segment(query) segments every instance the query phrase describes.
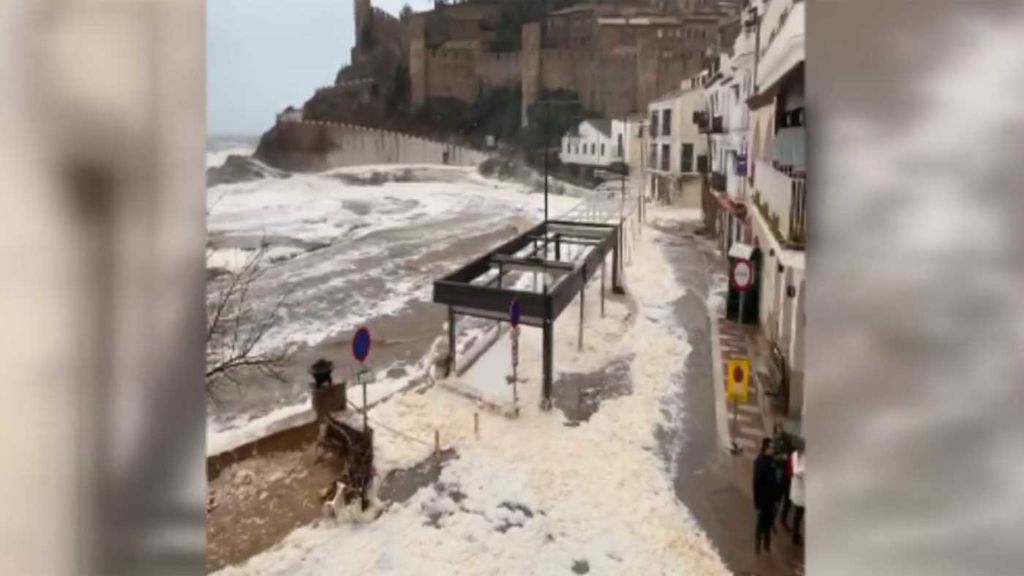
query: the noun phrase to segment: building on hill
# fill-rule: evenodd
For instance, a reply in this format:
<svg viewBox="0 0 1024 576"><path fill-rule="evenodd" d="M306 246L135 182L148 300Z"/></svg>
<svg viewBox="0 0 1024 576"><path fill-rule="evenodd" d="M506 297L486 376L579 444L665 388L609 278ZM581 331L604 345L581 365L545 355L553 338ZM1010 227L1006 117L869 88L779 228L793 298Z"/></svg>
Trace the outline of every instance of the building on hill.
<svg viewBox="0 0 1024 576"><path fill-rule="evenodd" d="M334 86L322 90L309 113L344 114L351 120L375 118L372 107L401 100L416 109L436 99L448 99L472 106L488 89L513 89L521 93L521 120L525 124L528 110L544 92L560 90L576 93L582 107L603 117L621 119L633 113L644 113L649 100L676 87L680 81L699 69L703 50L712 40L723 13L721 3L729 4L732 0L492 0L436 1L432 10L403 15L401 20L372 6L371 0L354 0L356 41L351 53L351 63L339 73Z"/></svg>
<svg viewBox="0 0 1024 576"><path fill-rule="evenodd" d="M645 113L648 101L677 87L681 81L700 69L700 60L706 47L714 43L720 22L737 14L741 0L437 0L433 9L411 15L405 28L413 103L420 106L435 98L452 98L471 105L482 91L498 87L519 88L523 95L523 115L543 92L562 90L576 93L583 107L607 118L623 118L632 113Z"/></svg>

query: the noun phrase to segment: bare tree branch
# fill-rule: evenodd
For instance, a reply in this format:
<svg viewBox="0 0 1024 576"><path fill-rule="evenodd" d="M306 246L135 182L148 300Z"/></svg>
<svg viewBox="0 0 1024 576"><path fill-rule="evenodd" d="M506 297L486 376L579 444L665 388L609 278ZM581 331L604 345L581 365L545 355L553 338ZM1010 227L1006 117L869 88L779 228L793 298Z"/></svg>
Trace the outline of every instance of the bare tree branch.
<svg viewBox="0 0 1024 576"><path fill-rule="evenodd" d="M267 270L262 265L270 246L264 237L259 248L240 269L230 272L230 278L217 281L222 287L209 296L207 304L207 334L206 373L207 393L212 399L217 382L224 379L240 386L236 372L242 369L252 369L265 376L283 381L283 369L289 364L291 355L289 350L260 351L259 346L267 335L280 320L280 312L289 295L283 295L270 306L262 305L251 297L254 285Z"/></svg>

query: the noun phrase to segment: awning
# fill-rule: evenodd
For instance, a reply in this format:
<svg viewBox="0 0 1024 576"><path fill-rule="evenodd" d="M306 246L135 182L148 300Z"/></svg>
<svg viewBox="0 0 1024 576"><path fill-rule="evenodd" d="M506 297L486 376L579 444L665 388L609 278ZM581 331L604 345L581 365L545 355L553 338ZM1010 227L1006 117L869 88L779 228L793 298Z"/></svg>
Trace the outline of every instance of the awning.
<svg viewBox="0 0 1024 576"><path fill-rule="evenodd" d="M741 219L746 219L746 208L744 204L732 201L725 193L717 192L712 191L712 193L722 208Z"/></svg>

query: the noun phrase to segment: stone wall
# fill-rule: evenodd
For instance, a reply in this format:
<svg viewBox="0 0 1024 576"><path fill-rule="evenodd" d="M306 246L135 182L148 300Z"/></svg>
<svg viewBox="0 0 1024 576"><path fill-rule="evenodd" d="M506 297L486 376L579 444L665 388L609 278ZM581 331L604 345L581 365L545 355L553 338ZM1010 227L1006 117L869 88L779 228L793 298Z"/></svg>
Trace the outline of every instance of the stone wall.
<svg viewBox="0 0 1024 576"><path fill-rule="evenodd" d="M409 58L408 62L410 74L411 90L411 101L414 106L420 106L425 103L427 96L427 72L426 23L424 14L414 14L407 24L407 32L409 39Z"/></svg>
<svg viewBox="0 0 1024 576"><path fill-rule="evenodd" d="M446 150L449 165L474 166L487 158L487 154L473 149L401 133L346 124L312 121L280 122L262 139L255 155L257 159L277 168L301 172L321 171L338 167L379 164L442 164Z"/></svg>
<svg viewBox="0 0 1024 576"><path fill-rule="evenodd" d="M475 101L479 92L479 84L477 80L477 59L479 52L475 47L470 44L453 46L447 45L435 50L428 50L426 58L426 78L427 94L432 98L454 98L469 104Z"/></svg>
<svg viewBox="0 0 1024 576"><path fill-rule="evenodd" d="M476 75L483 88L514 87L518 86L520 82L521 65L519 52L512 52L498 53L484 52L478 55Z"/></svg>
<svg viewBox="0 0 1024 576"><path fill-rule="evenodd" d="M531 23L522 26L522 52L520 56L520 62L522 93L522 125L526 125L528 121L527 110L539 97L541 90L541 29L539 23Z"/></svg>

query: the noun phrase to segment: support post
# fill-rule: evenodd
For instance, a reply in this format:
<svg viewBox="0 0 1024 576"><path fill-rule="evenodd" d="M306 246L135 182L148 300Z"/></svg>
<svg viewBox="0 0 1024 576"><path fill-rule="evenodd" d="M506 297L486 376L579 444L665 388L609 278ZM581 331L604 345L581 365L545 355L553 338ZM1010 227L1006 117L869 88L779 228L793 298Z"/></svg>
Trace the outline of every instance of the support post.
<svg viewBox="0 0 1024 576"><path fill-rule="evenodd" d="M543 325L543 371L542 394L541 408L546 411L551 409L552 382L553 378L553 325L550 319L545 319Z"/></svg>
<svg viewBox="0 0 1024 576"><path fill-rule="evenodd" d="M616 228L616 245L613 251L612 278L612 291L617 294L625 294L620 282L621 262L621 247L622 241L621 236L621 226Z"/></svg>
<svg viewBox="0 0 1024 576"><path fill-rule="evenodd" d="M602 260L601 267L601 316L604 317L605 315L605 268L606 268L604 260Z"/></svg>
<svg viewBox="0 0 1024 576"><path fill-rule="evenodd" d="M586 284L584 283L580 289L580 313L578 335L578 349L582 351L583 343L583 333L585 309L585 294ZM585 271L584 276L585 278Z"/></svg>
<svg viewBox="0 0 1024 576"><path fill-rule="evenodd" d="M368 410L367 391L367 387L365 375L361 375L359 380L362 380L363 420L363 431L368 430Z"/></svg>
<svg viewBox="0 0 1024 576"><path fill-rule="evenodd" d="M456 368L456 315L453 308L449 305L448 310L448 349L449 371L449 375L455 372Z"/></svg>

